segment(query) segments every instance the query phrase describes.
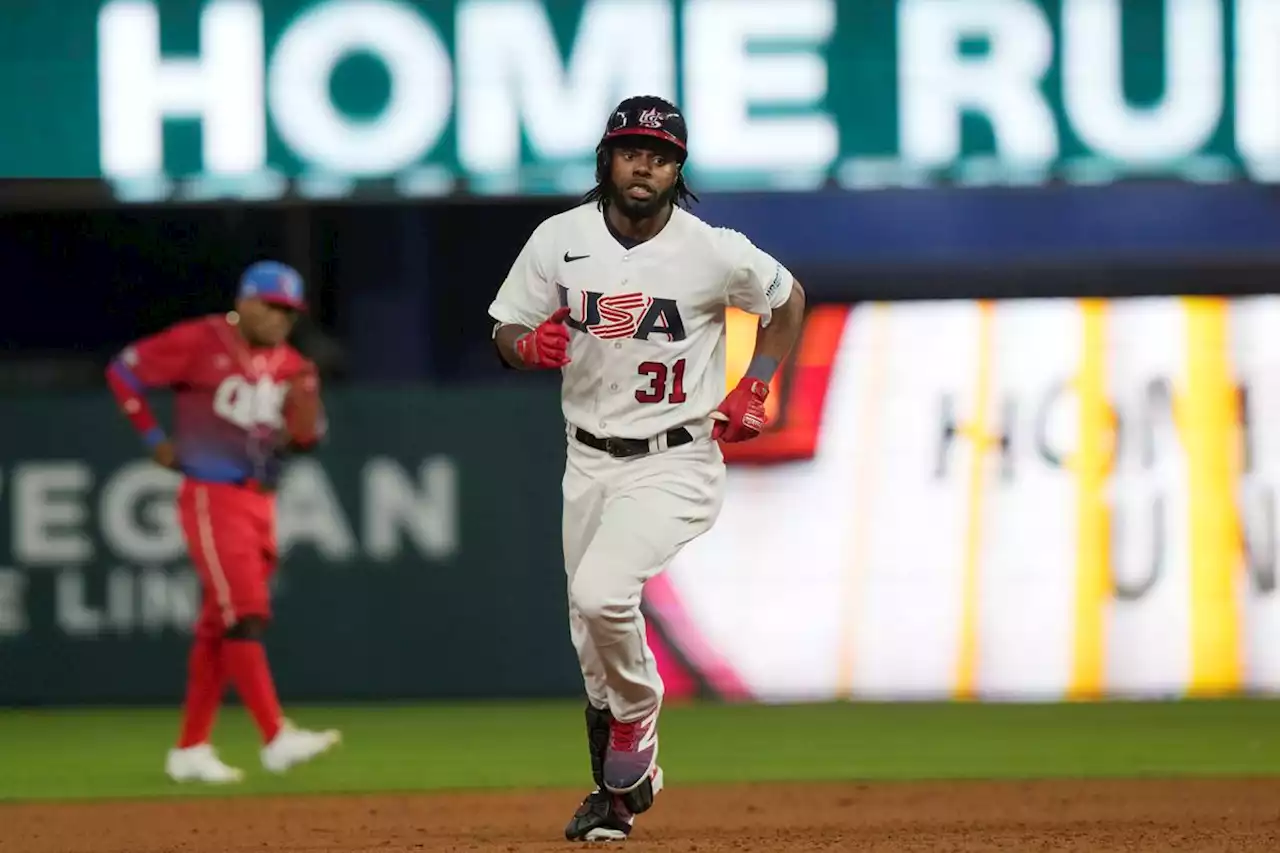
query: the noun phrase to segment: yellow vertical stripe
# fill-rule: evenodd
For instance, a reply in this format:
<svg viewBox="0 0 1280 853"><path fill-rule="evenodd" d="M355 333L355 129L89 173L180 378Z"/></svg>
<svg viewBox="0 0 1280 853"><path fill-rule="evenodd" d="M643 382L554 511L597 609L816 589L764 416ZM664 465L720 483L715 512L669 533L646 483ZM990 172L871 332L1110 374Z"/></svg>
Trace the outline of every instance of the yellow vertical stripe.
<svg viewBox="0 0 1280 853"><path fill-rule="evenodd" d="M849 527L848 556L844 566L837 668L837 697L853 698L856 657L854 635L861 582L868 562L872 513L871 509L882 450L880 444L884 413L881 405L885 391L887 372L885 361L888 341L888 305L873 302L866 307L870 329L866 355L861 366L863 371L856 413L859 440L852 475L854 480L853 515Z"/></svg>
<svg viewBox="0 0 1280 853"><path fill-rule="evenodd" d="M746 371L753 354L757 334L758 318L739 309L729 307L725 313L726 335L726 394L733 389Z"/></svg>
<svg viewBox="0 0 1280 853"><path fill-rule="evenodd" d="M977 374L972 419L959 431L970 440L971 455L967 481L966 500L968 514L963 553L962 602L958 656L954 691L956 699L967 700L976 696L978 653L979 571L984 523L984 496L985 476L989 463L988 453L999 440L988 427L991 411L991 390L993 367L993 342L994 306L990 301L979 301L978 306L979 313Z"/></svg>
<svg viewBox="0 0 1280 853"><path fill-rule="evenodd" d="M1178 426L1186 451L1189 525L1191 670L1188 695L1218 695L1238 689L1243 679L1238 594L1242 563L1238 508L1236 500L1239 438L1237 404L1229 354L1229 301L1216 297L1190 297L1183 300L1186 323L1186 360L1185 392L1179 396Z"/></svg>
<svg viewBox="0 0 1280 853"><path fill-rule="evenodd" d="M1106 390L1106 303L1098 298L1080 301L1082 326L1080 363L1074 389L1078 400L1077 448L1070 466L1076 482L1077 543L1076 548L1076 585L1073 654L1067 698L1075 700L1097 699L1102 693L1105 643L1103 618L1110 574L1110 518L1105 496L1105 489L1114 451L1114 429Z"/></svg>

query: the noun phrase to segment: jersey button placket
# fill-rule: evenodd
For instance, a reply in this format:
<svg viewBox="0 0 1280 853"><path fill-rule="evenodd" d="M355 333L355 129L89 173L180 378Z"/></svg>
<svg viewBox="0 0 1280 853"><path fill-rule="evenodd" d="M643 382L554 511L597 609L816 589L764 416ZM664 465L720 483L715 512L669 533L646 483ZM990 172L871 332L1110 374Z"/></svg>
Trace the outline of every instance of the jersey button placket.
<svg viewBox="0 0 1280 853"><path fill-rule="evenodd" d="M619 390L619 384L615 382L609 385L611 393L617 393ZM623 345L620 341L615 341L614 346L615 350L621 350ZM630 258L630 254L624 254L621 259L621 262L626 263ZM621 279L621 284L624 288L628 283L629 279L625 277ZM607 424L602 420L599 426L603 427Z"/></svg>

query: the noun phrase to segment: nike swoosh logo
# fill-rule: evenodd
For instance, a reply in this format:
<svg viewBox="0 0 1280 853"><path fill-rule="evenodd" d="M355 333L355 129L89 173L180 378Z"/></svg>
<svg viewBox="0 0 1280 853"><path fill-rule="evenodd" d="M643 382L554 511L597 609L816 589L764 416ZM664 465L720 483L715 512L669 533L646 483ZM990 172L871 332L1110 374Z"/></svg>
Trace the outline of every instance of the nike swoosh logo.
<svg viewBox="0 0 1280 853"><path fill-rule="evenodd" d="M566 252L563 257L564 262L568 263L590 257L590 255L580 255L574 256Z"/></svg>

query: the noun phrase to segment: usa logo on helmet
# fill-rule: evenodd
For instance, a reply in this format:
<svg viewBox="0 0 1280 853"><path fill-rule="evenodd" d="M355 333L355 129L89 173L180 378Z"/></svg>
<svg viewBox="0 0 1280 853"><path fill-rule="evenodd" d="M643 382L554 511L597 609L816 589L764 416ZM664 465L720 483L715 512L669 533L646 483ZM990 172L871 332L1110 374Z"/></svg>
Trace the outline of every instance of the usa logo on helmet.
<svg viewBox="0 0 1280 853"><path fill-rule="evenodd" d="M642 111L638 118L638 123L642 126L654 129L662 129L664 125L665 120L674 116L674 113L660 112L654 108L650 108Z"/></svg>

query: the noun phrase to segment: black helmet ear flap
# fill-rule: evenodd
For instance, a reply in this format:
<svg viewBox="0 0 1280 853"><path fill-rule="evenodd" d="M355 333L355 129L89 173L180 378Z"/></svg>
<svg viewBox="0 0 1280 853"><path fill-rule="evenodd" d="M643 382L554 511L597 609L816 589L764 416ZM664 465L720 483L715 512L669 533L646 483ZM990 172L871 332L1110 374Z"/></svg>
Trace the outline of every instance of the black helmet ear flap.
<svg viewBox="0 0 1280 853"><path fill-rule="evenodd" d="M597 184L602 185L606 182L609 176L609 148L603 142L597 146L596 153L596 180Z"/></svg>

